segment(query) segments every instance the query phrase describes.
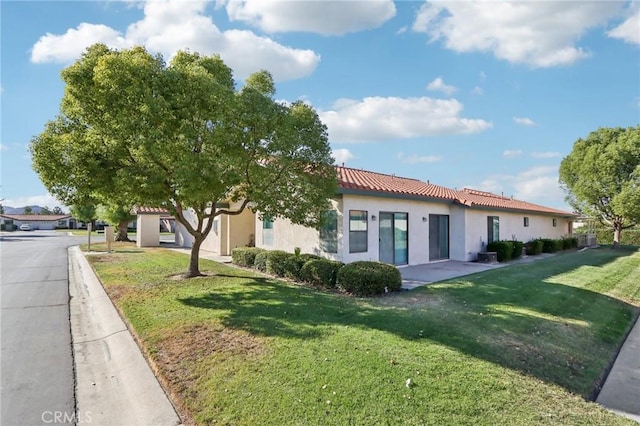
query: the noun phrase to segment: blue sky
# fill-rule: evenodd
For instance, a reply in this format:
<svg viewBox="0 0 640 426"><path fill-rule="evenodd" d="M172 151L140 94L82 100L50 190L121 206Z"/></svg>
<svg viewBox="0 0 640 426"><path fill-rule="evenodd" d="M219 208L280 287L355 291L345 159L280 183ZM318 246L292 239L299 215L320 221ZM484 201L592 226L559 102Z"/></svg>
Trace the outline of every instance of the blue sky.
<svg viewBox="0 0 640 426"><path fill-rule="evenodd" d="M30 140L57 114L64 87L59 76L62 69L72 63L88 45L99 41L120 49L140 44L169 58L178 50L187 48L204 54L218 53L233 68L239 86L248 74L264 68L272 72L277 82L277 98L286 101L301 99L313 105L329 129L329 138L338 164L415 178L454 188L469 187L507 195L546 206L568 209L556 180L561 159L570 153L574 142L600 127L637 126L640 122L640 3L625 1L494 2L448 1L294 1L220 0L198 1L103 2L99 1L1 1L1 194L5 205L16 207L31 204L58 206L33 172L27 148Z"/></svg>

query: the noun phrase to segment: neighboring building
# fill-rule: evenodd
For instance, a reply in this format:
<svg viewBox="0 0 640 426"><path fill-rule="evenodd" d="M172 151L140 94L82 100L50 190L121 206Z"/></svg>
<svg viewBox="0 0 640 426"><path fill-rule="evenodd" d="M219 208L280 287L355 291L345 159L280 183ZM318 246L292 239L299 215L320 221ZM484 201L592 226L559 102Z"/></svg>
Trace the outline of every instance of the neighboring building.
<svg viewBox="0 0 640 426"><path fill-rule="evenodd" d="M74 229L76 225L75 219L70 215L46 215L32 214L28 215L22 214L1 214L0 219L6 230L17 229L23 224L29 224L32 230L53 230L59 228L70 229Z"/></svg>
<svg viewBox="0 0 640 426"><path fill-rule="evenodd" d="M332 200L333 209L326 214L325 226L320 231L293 224L287 220L256 220L255 245L267 249L280 249L290 251L299 246L302 252L313 253L348 263L359 260L375 260L398 265L413 265L448 259L467 261L476 260L478 252L485 251L487 243L496 240L515 240L526 241L536 238L558 238L572 233L572 221L576 215L569 212L542 206L486 192L468 189L455 190L412 179L337 166L339 181L338 195Z"/></svg>
<svg viewBox="0 0 640 426"><path fill-rule="evenodd" d="M222 215L215 218L212 230L200 248L227 256L235 246L253 246L269 249L279 249L291 252L298 246L303 253L313 253L348 263L359 260L375 260L398 265L413 265L448 259L467 261L476 260L478 252L485 251L487 243L496 240L519 240L524 242L536 238L558 238L572 233L572 221L577 216L569 212L542 206L486 192L468 189L454 190L418 180L343 167L337 167L339 181L338 192L331 201L332 209L326 213L325 224L320 230L293 224L285 219L268 220L247 209L242 214L235 216ZM193 240L182 225L176 223L176 244L191 248ZM195 224L193 213L185 212L186 218Z"/></svg>

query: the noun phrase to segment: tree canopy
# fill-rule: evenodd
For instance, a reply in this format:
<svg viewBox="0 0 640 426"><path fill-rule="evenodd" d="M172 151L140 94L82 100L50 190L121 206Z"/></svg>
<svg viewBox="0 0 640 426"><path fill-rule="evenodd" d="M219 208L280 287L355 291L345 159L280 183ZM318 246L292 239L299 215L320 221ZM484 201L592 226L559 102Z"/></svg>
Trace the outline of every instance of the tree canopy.
<svg viewBox="0 0 640 426"><path fill-rule="evenodd" d="M301 102L286 104L274 100L275 85L268 71L260 71L247 78L243 87L236 90L231 69L217 56L202 56L196 53L178 52L167 66L161 55L151 55L142 47L117 51L98 43L88 48L79 60L61 72L65 90L58 116L46 125L44 131L33 139L30 146L35 169L48 190L66 204L81 204L89 198L103 203L166 207L194 238L192 253L188 276L199 275L198 254L200 245L211 229L214 216L240 214L247 206L265 216L289 218L293 223L316 227L330 197L335 193L336 175L327 138L327 130L312 107ZM240 209L217 208L215 203L240 202ZM198 218L194 225L185 216L188 209Z"/></svg>
<svg viewBox="0 0 640 426"><path fill-rule="evenodd" d="M614 231L614 245L619 244L621 230L640 223L640 126L625 128L602 128L590 133L586 139L579 139L575 142L572 152L564 158L560 166L559 176L560 184L567 193L567 201L579 212L598 219Z"/></svg>

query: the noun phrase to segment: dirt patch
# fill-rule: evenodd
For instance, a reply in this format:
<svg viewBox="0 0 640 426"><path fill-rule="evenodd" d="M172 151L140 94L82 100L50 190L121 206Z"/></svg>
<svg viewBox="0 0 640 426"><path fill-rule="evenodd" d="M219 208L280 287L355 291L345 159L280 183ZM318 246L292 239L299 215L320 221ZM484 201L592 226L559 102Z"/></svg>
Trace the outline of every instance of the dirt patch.
<svg viewBox="0 0 640 426"><path fill-rule="evenodd" d="M129 285L111 285L109 286L105 286L105 290L110 299L115 303L118 302L128 295L134 291Z"/></svg>
<svg viewBox="0 0 640 426"><path fill-rule="evenodd" d="M197 392L195 384L199 377L198 365L200 360L216 353L235 356L256 357L264 353L266 345L262 339L255 337L244 331L227 328L217 329L210 325L201 324L192 326L186 326L175 329L161 341L157 344L157 350L154 355L156 368L160 371L164 383L182 415L182 419L185 425L193 424L191 411L188 402L197 399Z"/></svg>

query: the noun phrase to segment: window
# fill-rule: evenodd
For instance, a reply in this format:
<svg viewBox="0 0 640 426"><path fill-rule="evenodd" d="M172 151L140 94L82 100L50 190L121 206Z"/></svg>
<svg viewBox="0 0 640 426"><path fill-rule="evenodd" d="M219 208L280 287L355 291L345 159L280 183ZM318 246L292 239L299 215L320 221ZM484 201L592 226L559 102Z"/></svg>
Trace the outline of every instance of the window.
<svg viewBox="0 0 640 426"><path fill-rule="evenodd" d="M320 247L322 251L329 253L337 253L337 244L338 234L337 230L338 224L337 211L333 210L329 210L324 212L322 216L322 223L319 231Z"/></svg>
<svg viewBox="0 0 640 426"><path fill-rule="evenodd" d="M367 218L368 212L359 210L349 210L349 253L368 252L368 220Z"/></svg>
<svg viewBox="0 0 640 426"><path fill-rule="evenodd" d="M557 220L558 219L554 218L552 220L553 227L557 227Z"/></svg>
<svg viewBox="0 0 640 426"><path fill-rule="evenodd" d="M488 238L487 240L489 244L495 241L499 241L499 216L488 216L487 219Z"/></svg>
<svg viewBox="0 0 640 426"><path fill-rule="evenodd" d="M219 230L219 217L217 217L213 219L212 229L215 234L218 234Z"/></svg>
<svg viewBox="0 0 640 426"><path fill-rule="evenodd" d="M529 217L524 217L524 227L529 227Z"/></svg>
<svg viewBox="0 0 640 426"><path fill-rule="evenodd" d="M269 246L273 245L273 218L264 217L262 220L262 227L263 245L267 245Z"/></svg>

